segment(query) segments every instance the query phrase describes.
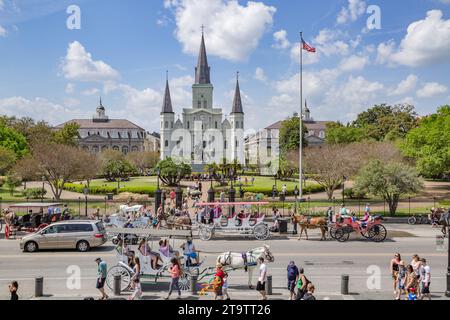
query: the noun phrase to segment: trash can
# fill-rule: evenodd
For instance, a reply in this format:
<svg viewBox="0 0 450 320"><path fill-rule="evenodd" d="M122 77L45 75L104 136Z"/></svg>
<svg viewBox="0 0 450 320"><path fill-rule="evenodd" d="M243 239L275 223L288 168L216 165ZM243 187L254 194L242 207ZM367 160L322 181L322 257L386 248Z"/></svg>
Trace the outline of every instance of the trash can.
<svg viewBox="0 0 450 320"><path fill-rule="evenodd" d="M280 234L284 234L288 233L288 219L283 218L279 218L281 219L278 219L279 231Z"/></svg>

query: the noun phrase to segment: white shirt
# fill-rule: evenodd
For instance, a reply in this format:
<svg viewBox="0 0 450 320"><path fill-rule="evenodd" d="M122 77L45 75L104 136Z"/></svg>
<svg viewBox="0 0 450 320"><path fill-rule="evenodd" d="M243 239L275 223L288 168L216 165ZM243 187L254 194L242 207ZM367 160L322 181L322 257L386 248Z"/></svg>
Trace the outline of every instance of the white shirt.
<svg viewBox="0 0 450 320"><path fill-rule="evenodd" d="M423 283L429 283L431 278L431 270L430 266L427 265L422 267L423 270L422 275L422 279L421 279Z"/></svg>
<svg viewBox="0 0 450 320"><path fill-rule="evenodd" d="M260 277L259 275L258 281L263 282L267 281L266 280L267 274L267 267L265 263L262 263L260 266Z"/></svg>

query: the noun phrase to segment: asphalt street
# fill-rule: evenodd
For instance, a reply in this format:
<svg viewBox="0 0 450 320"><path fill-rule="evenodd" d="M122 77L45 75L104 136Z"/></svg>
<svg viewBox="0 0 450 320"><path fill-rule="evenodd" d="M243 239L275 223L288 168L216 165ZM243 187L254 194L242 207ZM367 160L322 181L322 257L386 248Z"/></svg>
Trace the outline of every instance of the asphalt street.
<svg viewBox="0 0 450 320"><path fill-rule="evenodd" d="M427 226L387 225L388 231L394 237L388 237L384 243L375 243L361 239L353 235L347 243L340 243L332 240L320 241L319 231L310 231L310 240L298 241L295 237L277 236L263 242L244 237L228 236L205 242L198 239L194 241L198 250L208 252L202 254L205 267L214 266L219 252L233 251L242 252L267 244L275 257L275 262L268 265L269 274L273 276L274 295L269 299L285 299L289 296L286 287L286 265L292 260L305 269L305 275L316 285L316 292L319 299L353 300L366 299L393 299L393 288L389 270L389 262L395 252L400 252L405 262L409 263L414 253L427 258L432 270L432 296L437 299L444 299L446 269L447 265L447 245L443 251L438 249L436 238L440 231ZM19 247L19 240L5 240L2 233L0 239L0 299L8 299L7 284L12 280L17 280L20 286L19 293L21 299L32 299L34 294L34 280L36 276L44 276L44 299L79 299L90 296L97 297L95 283L97 268L95 258L102 257L110 268L117 263L114 247L110 242L87 253L80 253L73 251L45 251L32 254L22 252ZM242 270L231 273L229 279L231 296L237 299L258 299L258 293L247 288L248 274ZM162 279L157 283L144 284L144 299L161 299L167 291L168 280ZM344 296L340 294L342 274L350 275L350 294ZM81 271L81 285L74 288L74 276L77 269ZM253 285L257 280L257 272L253 272ZM197 299L200 297L192 297L185 293L185 299ZM199 299L212 299L211 295ZM178 247L182 243L177 241L174 246ZM152 246L157 247L157 241Z"/></svg>

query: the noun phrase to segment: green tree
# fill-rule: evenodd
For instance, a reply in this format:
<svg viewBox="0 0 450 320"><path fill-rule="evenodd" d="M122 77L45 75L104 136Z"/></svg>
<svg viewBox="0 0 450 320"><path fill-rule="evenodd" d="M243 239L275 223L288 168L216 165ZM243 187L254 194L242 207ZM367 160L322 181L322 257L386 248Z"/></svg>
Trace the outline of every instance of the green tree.
<svg viewBox="0 0 450 320"><path fill-rule="evenodd" d="M4 175L8 170L12 168L15 163L17 159L16 154L11 150L4 147L0 146L0 175Z"/></svg>
<svg viewBox="0 0 450 320"><path fill-rule="evenodd" d="M69 123L65 124L63 128L53 133L53 140L55 143L67 145L72 146L77 146L78 132L78 131L80 127L77 123L71 122L73 123Z"/></svg>
<svg viewBox="0 0 450 320"><path fill-rule="evenodd" d="M437 113L420 120L418 127L410 131L401 145L401 150L404 155L415 160L417 169L421 174L427 177L442 177L446 175L450 175L450 106L446 105L438 109Z"/></svg>
<svg viewBox="0 0 450 320"><path fill-rule="evenodd" d="M332 122L327 124L326 137L326 142L329 144L345 144L357 142L360 142L366 139L365 129L352 126L345 126L338 122Z"/></svg>
<svg viewBox="0 0 450 320"><path fill-rule="evenodd" d="M171 157L162 160L157 163L156 168L160 170L160 178L163 183L168 186L175 186L185 177L191 174L191 167L184 163L176 164Z"/></svg>
<svg viewBox="0 0 450 320"><path fill-rule="evenodd" d="M279 142L280 150L282 155L286 155L288 151L298 150L300 146L300 117L293 117L289 119L284 121L283 120L280 130L279 138ZM303 127L303 147L307 147L308 145L306 138L308 131L305 125Z"/></svg>
<svg viewBox="0 0 450 320"><path fill-rule="evenodd" d="M0 146L10 150L14 152L19 159L28 153L28 145L26 140L24 136L13 129L4 125L5 124L0 124Z"/></svg>
<svg viewBox="0 0 450 320"><path fill-rule="evenodd" d="M22 182L20 178L18 176L14 175L9 175L6 177L5 184L10 192L10 195L13 196L16 188L20 186L21 186Z"/></svg>
<svg viewBox="0 0 450 320"><path fill-rule="evenodd" d="M118 183L118 188L120 188L120 181L127 179L135 172L135 168L127 161L123 160L110 160L106 162L103 168L103 174L106 180L113 181Z"/></svg>
<svg viewBox="0 0 450 320"><path fill-rule="evenodd" d="M359 192L366 192L376 196L380 196L388 203L391 216L395 216L399 200L404 196L416 194L417 192L421 191L423 187L423 183L415 169L405 164L398 162L383 162L379 160L374 160L361 169L355 182L354 188Z"/></svg>

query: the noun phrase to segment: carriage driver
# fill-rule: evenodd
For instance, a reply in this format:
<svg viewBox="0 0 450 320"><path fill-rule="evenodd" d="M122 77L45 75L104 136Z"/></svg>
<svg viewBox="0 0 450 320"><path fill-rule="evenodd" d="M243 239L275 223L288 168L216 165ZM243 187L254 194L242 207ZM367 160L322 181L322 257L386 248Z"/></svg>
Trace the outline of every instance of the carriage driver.
<svg viewBox="0 0 450 320"><path fill-rule="evenodd" d="M184 255L188 260L193 259L195 260L195 264L199 264L199 256L198 252L195 247L193 243L192 238L188 237L190 238L187 238L187 242L181 245L182 250L183 248L183 253Z"/></svg>

